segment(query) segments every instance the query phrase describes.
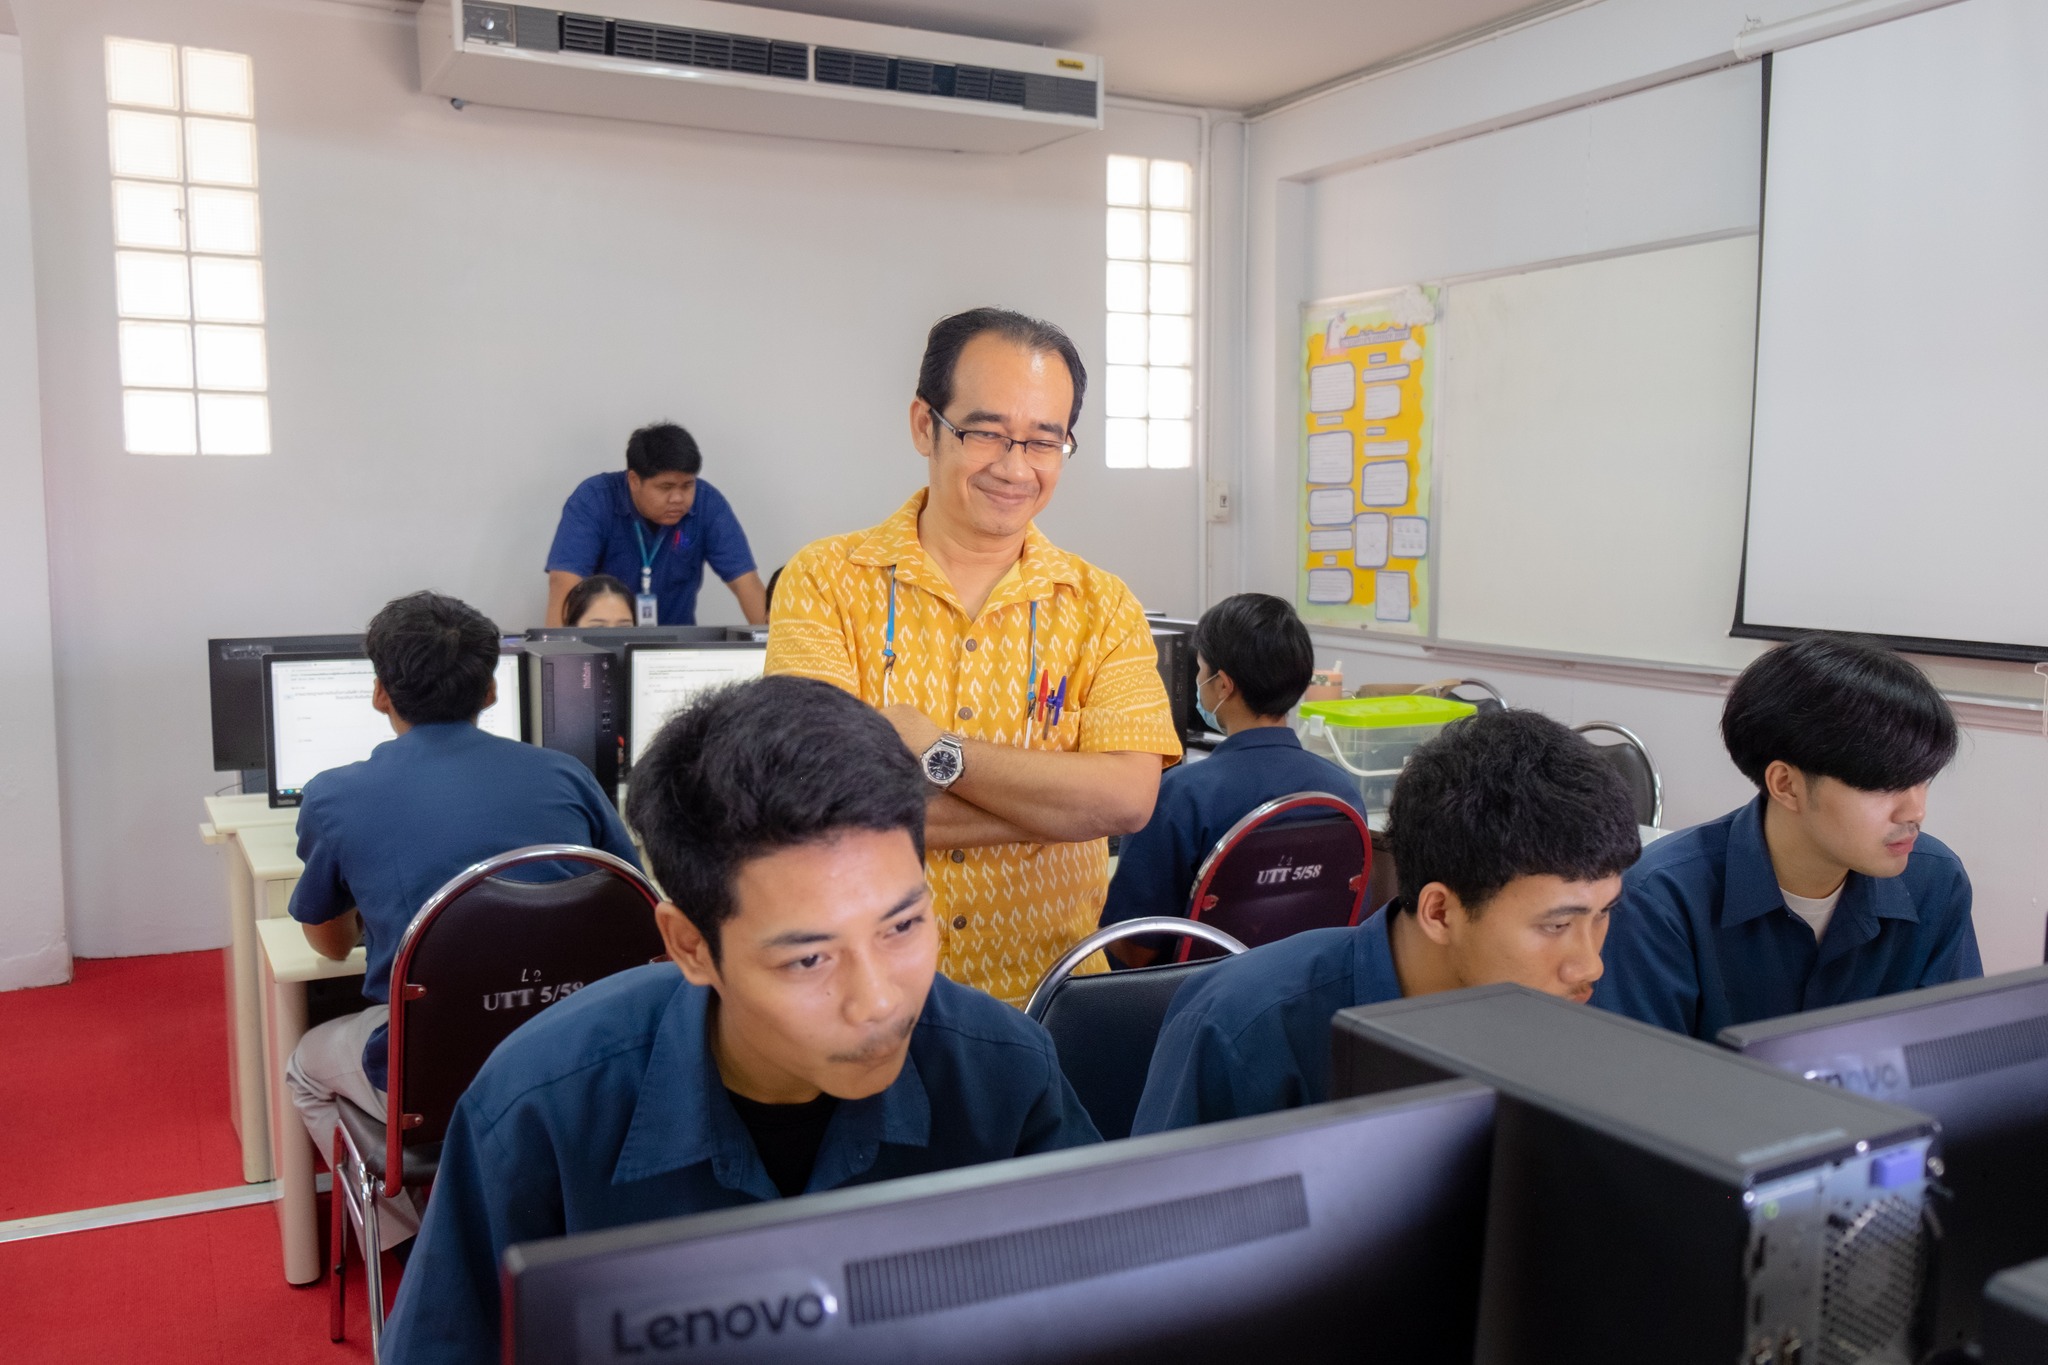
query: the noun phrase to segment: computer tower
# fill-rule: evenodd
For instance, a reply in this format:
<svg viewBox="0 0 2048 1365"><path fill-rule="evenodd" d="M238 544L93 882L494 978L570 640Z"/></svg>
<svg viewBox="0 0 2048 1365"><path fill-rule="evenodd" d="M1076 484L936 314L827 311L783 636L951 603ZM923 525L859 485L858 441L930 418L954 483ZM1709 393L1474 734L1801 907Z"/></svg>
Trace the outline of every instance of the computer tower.
<svg viewBox="0 0 2048 1365"><path fill-rule="evenodd" d="M574 640L528 640L524 648L528 673L527 697L532 710L528 732L534 744L568 754L587 766L607 796L615 799L620 769L622 707L619 695L623 670L620 659L611 649Z"/></svg>
<svg viewBox="0 0 2048 1365"><path fill-rule="evenodd" d="M1168 698L1177 735L1186 736L1204 729L1196 712L1195 684L1197 670L1191 623L1169 622L1161 618L1151 618L1149 622L1157 654L1157 667Z"/></svg>
<svg viewBox="0 0 2048 1365"><path fill-rule="evenodd" d="M1333 1095L1369 1094L1457 1076L1477 1080L1499 1091L1475 1362L1485 1365L1903 1365L1923 1275L1923 1212L1933 1119L1865 1097L1814 1085L1690 1039L1512 985L1496 985L1343 1011L1333 1021Z"/></svg>
<svg viewBox="0 0 2048 1365"><path fill-rule="evenodd" d="M2040 1259L2005 1271L1993 1277L1985 1290L1982 1308L1982 1365L2039 1365L2048 1359L2048 1259Z"/></svg>

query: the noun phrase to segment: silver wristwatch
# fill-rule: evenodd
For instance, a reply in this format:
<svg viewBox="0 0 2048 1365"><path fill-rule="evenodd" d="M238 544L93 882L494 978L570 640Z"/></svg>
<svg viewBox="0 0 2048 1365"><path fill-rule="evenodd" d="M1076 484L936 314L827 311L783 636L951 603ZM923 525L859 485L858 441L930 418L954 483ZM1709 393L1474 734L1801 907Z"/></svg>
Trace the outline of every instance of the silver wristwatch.
<svg viewBox="0 0 2048 1365"><path fill-rule="evenodd" d="M964 759L962 737L952 733L945 733L922 753L920 762L926 780L941 790L951 787L964 772Z"/></svg>

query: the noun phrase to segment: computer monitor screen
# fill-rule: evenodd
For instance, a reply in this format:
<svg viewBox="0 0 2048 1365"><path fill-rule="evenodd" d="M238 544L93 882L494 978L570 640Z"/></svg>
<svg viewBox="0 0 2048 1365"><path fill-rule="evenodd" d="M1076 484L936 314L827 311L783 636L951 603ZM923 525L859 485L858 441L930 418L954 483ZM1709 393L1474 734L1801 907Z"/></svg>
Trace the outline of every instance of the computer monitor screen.
<svg viewBox="0 0 2048 1365"><path fill-rule="evenodd" d="M361 656L331 655L273 655L266 659L268 742L265 766L269 768L271 801L274 806L298 805L307 781L321 771L365 759L377 745L394 737L389 720L370 704L375 675L371 660ZM478 716L478 727L505 738L520 740L522 716L518 652L500 652L496 672L497 699Z"/></svg>
<svg viewBox="0 0 2048 1365"><path fill-rule="evenodd" d="M962 1361L982 1365L1089 1362L1287 1361L1294 1364L1471 1360L1494 1111L1492 1091L1459 1081L974 1167L513 1247L506 1254L508 1361L531 1365L693 1358L820 1362Z"/></svg>
<svg viewBox="0 0 2048 1365"><path fill-rule="evenodd" d="M213 762L216 771L243 771L265 767L264 659L274 653L317 653L360 654L363 636L359 634L218 638L208 640L208 671Z"/></svg>
<svg viewBox="0 0 2048 1365"><path fill-rule="evenodd" d="M723 647L644 645L635 643L627 647L629 763L637 761L665 721L704 692L723 684L763 676L766 647L734 643Z"/></svg>
<svg viewBox="0 0 2048 1365"><path fill-rule="evenodd" d="M1939 1155L1945 1169L1931 1204L1940 1235L1932 1241L1930 1350L1952 1350L1976 1339L1986 1281L2005 1267L2048 1255L2048 1031L2048 967L2038 967L1732 1027L1719 1034L1721 1044L1818 1082L1862 1092L1933 1116L1942 1126Z"/></svg>

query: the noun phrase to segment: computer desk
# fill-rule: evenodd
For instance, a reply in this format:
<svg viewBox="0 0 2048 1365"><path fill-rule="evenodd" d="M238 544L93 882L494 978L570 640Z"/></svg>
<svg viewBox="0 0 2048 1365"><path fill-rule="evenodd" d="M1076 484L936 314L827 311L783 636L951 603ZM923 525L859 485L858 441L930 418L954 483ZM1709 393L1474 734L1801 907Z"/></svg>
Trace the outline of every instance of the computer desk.
<svg viewBox="0 0 2048 1365"><path fill-rule="evenodd" d="M198 827L203 843L228 848L224 859L230 943L223 953L225 992L229 1009L230 1117L241 1144L243 1180L255 1184L272 1178L261 1018L261 987L255 926L257 919L285 915L292 889L302 869L296 855L296 808L271 809L265 794L206 797L207 820Z"/></svg>
<svg viewBox="0 0 2048 1365"><path fill-rule="evenodd" d="M262 1056L268 1096L267 1123L268 1148L273 1157L278 1194L276 1205L285 1278L292 1285L316 1282L324 1272L318 1235L314 1147L291 1100L283 1070L307 1028L307 981L364 975L366 950L359 944L345 960L335 960L319 954L307 940L299 923L284 916L254 921L262 986Z"/></svg>

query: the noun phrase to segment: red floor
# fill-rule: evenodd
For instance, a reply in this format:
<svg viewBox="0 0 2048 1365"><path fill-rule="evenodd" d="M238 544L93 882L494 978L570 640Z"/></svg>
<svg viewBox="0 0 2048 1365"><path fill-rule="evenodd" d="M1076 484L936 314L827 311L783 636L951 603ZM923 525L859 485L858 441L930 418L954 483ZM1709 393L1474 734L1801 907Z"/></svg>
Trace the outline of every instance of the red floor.
<svg viewBox="0 0 2048 1365"><path fill-rule="evenodd" d="M239 1149L228 1115L226 1013L219 951L142 958L79 961L70 985L0 994L0 1221L242 1185ZM348 1342L329 1343L327 1281L295 1290L283 1280L274 1209L264 1205L0 1244L0 1361L10 1365L74 1365L78 1362L146 1361L153 1365L242 1365L246 1362L346 1365L368 1359L368 1330L360 1264L351 1264Z"/></svg>
<svg viewBox="0 0 2048 1365"><path fill-rule="evenodd" d="M229 1117L225 988L220 951L77 962L69 985L0 993L0 1221L242 1184L239 1148Z"/></svg>

